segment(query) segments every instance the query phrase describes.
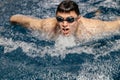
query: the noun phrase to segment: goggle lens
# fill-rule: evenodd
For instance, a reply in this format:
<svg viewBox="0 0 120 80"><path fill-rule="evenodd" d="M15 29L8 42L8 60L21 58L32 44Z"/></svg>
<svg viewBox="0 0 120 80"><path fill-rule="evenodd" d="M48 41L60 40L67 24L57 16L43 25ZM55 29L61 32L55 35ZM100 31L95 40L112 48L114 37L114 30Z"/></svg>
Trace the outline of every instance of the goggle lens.
<svg viewBox="0 0 120 80"><path fill-rule="evenodd" d="M58 22L68 21L66 22L71 23L75 21L76 19L73 17L67 17L65 20L63 17L57 16L56 18Z"/></svg>

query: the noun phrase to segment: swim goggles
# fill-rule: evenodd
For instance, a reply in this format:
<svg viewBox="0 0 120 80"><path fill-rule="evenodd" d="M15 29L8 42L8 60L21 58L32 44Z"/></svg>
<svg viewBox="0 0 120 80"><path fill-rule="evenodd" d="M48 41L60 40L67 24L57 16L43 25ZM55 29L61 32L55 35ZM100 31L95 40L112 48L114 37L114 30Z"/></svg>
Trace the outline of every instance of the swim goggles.
<svg viewBox="0 0 120 80"><path fill-rule="evenodd" d="M63 17L59 16L57 16L56 19L58 22L68 21L66 22L71 23L75 21L76 19L77 21L78 16L77 18L71 17L67 17L65 20Z"/></svg>

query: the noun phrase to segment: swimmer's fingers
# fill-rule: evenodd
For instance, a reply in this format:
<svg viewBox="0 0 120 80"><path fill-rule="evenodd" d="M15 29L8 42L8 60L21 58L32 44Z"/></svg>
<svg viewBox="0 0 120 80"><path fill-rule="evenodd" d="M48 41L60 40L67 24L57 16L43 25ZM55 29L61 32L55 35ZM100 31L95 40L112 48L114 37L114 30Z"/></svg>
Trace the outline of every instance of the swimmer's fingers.
<svg viewBox="0 0 120 80"><path fill-rule="evenodd" d="M22 18L20 18L24 15L17 14L10 17L10 22L16 23L20 21Z"/></svg>

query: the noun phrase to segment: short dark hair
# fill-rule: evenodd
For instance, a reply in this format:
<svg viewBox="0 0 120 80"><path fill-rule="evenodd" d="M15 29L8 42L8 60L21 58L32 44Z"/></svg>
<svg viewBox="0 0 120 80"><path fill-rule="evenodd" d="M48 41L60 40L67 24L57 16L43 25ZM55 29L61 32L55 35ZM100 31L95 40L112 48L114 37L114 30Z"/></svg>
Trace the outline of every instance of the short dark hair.
<svg viewBox="0 0 120 80"><path fill-rule="evenodd" d="M78 16L80 14L79 9L77 3L73 2L75 1L67 0L62 1L58 6L57 8L56 15L58 12L62 12L69 13L71 11L75 11L75 12Z"/></svg>

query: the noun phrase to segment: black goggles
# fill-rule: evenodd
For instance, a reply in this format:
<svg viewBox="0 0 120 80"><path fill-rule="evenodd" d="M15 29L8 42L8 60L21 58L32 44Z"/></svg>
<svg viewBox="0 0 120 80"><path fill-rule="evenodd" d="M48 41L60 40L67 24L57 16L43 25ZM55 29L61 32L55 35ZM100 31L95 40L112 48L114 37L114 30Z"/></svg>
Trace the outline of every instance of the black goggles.
<svg viewBox="0 0 120 80"><path fill-rule="evenodd" d="M76 20L78 19L73 17L67 17L66 19L62 18L64 17L58 16L56 18L58 22L68 21L66 22L71 23L75 21Z"/></svg>

